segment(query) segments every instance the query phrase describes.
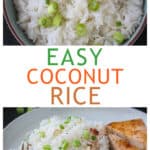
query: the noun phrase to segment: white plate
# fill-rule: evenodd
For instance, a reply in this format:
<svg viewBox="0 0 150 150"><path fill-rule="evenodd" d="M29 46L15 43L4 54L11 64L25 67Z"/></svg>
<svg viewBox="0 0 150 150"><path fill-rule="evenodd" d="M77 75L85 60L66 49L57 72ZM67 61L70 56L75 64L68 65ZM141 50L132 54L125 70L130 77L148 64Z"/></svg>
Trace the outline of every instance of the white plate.
<svg viewBox="0 0 150 150"><path fill-rule="evenodd" d="M100 121L106 124L112 121L118 121L131 119L138 118L142 118L146 125L146 119L147 121L146 114L140 111L134 109L128 108L38 108L40 109L36 109L31 112L26 113L20 117L19 117L9 124L4 130L4 150L8 150L13 149L18 147L21 141L24 137L26 133L39 126L39 122L44 119L52 116L56 115L64 117L71 115L73 115L83 117L90 120Z"/></svg>

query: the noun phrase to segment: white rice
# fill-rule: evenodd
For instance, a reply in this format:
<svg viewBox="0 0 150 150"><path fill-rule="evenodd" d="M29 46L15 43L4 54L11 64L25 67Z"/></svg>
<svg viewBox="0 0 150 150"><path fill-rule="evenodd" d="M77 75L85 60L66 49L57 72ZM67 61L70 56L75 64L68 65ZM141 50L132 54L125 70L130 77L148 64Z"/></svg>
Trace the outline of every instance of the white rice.
<svg viewBox="0 0 150 150"><path fill-rule="evenodd" d="M19 150L43 150L43 146L46 145L50 145L52 149L53 150L59 150L59 146L60 148L62 144L61 144L63 140L66 140L69 144L68 148L65 150L109 150L109 143L106 135L105 134L104 126L99 122L93 122L82 119L81 118L71 117L72 118L70 122L66 124L64 123L66 119L61 118L56 116L57 117L54 117L41 121L40 126L36 129L35 129L30 133L27 135L24 141L22 141L22 143L18 149ZM92 129L96 129L99 133L98 137L97 135L97 140L93 142L91 139L87 140L83 138L83 131L87 130L89 131ZM77 148L73 147L72 144L74 139L78 139L80 141L81 145ZM39 132L44 132L45 134L44 138L40 136ZM60 124L64 126L64 130L60 128ZM92 147L89 147L90 143L93 143L92 149L89 149Z"/></svg>
<svg viewBox="0 0 150 150"><path fill-rule="evenodd" d="M35 44L40 45L97 45L95 44L104 45L115 45L117 44L112 37L114 32L118 31L122 33L125 37L125 39L129 39L135 31L140 23L143 13L143 0L97 0L100 4L100 8L98 11L94 12L89 11L88 6L88 0L56 0L59 4L60 10L63 16L67 20L61 26L57 27L43 28L38 26L38 19L43 15L47 14L47 7L44 0L14 0L14 3L18 12L18 18L19 18L18 22L27 35L29 39L31 39ZM78 22L86 24L88 32L85 36L80 37L76 34L75 27ZM121 27L116 27L116 21L121 21L122 25Z"/></svg>

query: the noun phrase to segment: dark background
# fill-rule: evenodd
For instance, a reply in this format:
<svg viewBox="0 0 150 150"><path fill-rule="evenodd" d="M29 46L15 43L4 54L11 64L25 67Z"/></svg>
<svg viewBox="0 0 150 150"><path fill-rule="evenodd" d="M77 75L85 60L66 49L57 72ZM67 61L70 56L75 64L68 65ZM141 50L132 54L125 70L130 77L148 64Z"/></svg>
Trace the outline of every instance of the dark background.
<svg viewBox="0 0 150 150"><path fill-rule="evenodd" d="M3 22L3 28L4 26L3 31L4 29L3 34L3 44L6 45L20 45L14 37L10 31L5 21L5 18ZM147 45L147 27L146 27L139 39L136 41L134 45Z"/></svg>
<svg viewBox="0 0 150 150"><path fill-rule="evenodd" d="M17 108L3 108L3 126L4 128L12 121L19 116L23 114L17 114L16 109ZM137 109L143 112L147 113L147 108L143 107L144 108L135 108L133 109ZM27 110L27 108L25 108L25 113Z"/></svg>

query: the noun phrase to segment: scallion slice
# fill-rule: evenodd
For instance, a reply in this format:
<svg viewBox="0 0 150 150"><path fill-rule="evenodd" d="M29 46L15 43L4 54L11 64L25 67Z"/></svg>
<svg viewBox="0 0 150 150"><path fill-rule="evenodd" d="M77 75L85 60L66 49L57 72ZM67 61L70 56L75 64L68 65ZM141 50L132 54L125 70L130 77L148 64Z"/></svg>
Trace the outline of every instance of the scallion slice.
<svg viewBox="0 0 150 150"><path fill-rule="evenodd" d="M122 25L121 21L116 21L116 26L118 27L122 26Z"/></svg>
<svg viewBox="0 0 150 150"><path fill-rule="evenodd" d="M59 6L57 2L51 2L48 6L48 13L49 15L53 15L59 11Z"/></svg>
<svg viewBox="0 0 150 150"><path fill-rule="evenodd" d="M52 150L51 146L48 144L47 145L43 145L43 150Z"/></svg>
<svg viewBox="0 0 150 150"><path fill-rule="evenodd" d="M46 135L44 131L40 131L39 134L40 138L45 138Z"/></svg>
<svg viewBox="0 0 150 150"><path fill-rule="evenodd" d="M62 129L64 129L64 125L62 124L59 125L60 129L64 130Z"/></svg>
<svg viewBox="0 0 150 150"><path fill-rule="evenodd" d="M46 5L49 5L50 4L50 0L45 0Z"/></svg>
<svg viewBox="0 0 150 150"><path fill-rule="evenodd" d="M86 128L83 132L83 135L82 135L84 139L88 140L90 137L90 133Z"/></svg>
<svg viewBox="0 0 150 150"><path fill-rule="evenodd" d="M49 27L52 25L52 19L48 16L44 16L40 18L39 17L38 23L40 27L48 28Z"/></svg>
<svg viewBox="0 0 150 150"><path fill-rule="evenodd" d="M96 136L91 136L91 138L94 142L97 138Z"/></svg>
<svg viewBox="0 0 150 150"><path fill-rule="evenodd" d="M63 20L63 18L61 14L56 14L53 19L53 24L52 22L53 26L57 27L61 25Z"/></svg>
<svg viewBox="0 0 150 150"><path fill-rule="evenodd" d="M87 33L87 28L85 24L80 23L76 25L76 34L79 36L85 36Z"/></svg>
<svg viewBox="0 0 150 150"><path fill-rule="evenodd" d="M77 139L73 140L73 144L72 142L73 147L78 148L81 146L81 143L79 139Z"/></svg>
<svg viewBox="0 0 150 150"><path fill-rule="evenodd" d="M125 37L121 32L117 31L113 34L113 38L118 44L122 44L125 40Z"/></svg>
<svg viewBox="0 0 150 150"><path fill-rule="evenodd" d="M23 114L25 111L25 109L21 107L17 107L19 108L16 108L17 114Z"/></svg>
<svg viewBox="0 0 150 150"><path fill-rule="evenodd" d="M72 118L70 115L69 117L66 117L68 118L64 121L64 125L65 124L71 123L70 122Z"/></svg>
<svg viewBox="0 0 150 150"><path fill-rule="evenodd" d="M88 9L92 11L96 11L99 10L100 6L100 3L95 0L89 0L88 5Z"/></svg>
<svg viewBox="0 0 150 150"><path fill-rule="evenodd" d="M63 140L60 147L59 146L59 150L67 150L69 145L69 142L67 140Z"/></svg>

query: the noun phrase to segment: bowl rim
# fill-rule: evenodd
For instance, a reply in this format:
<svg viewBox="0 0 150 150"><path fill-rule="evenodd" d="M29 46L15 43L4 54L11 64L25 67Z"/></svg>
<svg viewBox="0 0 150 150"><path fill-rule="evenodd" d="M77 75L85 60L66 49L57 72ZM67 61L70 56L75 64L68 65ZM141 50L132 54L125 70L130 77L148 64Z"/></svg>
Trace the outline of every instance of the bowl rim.
<svg viewBox="0 0 150 150"><path fill-rule="evenodd" d="M135 37L134 35L133 38L132 37L130 41L123 45L117 45L120 46L126 46L124 45L132 46L139 38L143 32L147 25L147 10L146 12L143 16L143 19L141 20L141 24L139 25L134 33L135 33ZM16 31L16 30L12 24L8 16L8 12L5 5L6 0L4 0L3 7L3 15L8 26L8 27L12 34L18 42L20 45L26 45L28 46L32 44L25 44L25 43L19 36ZM36 46L34 43L33 46ZM41 45L44 46L46 45ZM137 30L137 34L136 32ZM3 34L5 34L4 32ZM75 44L74 46L76 46ZM112 44L111 46L113 46Z"/></svg>
<svg viewBox="0 0 150 150"><path fill-rule="evenodd" d="M24 43L16 32L15 29L11 23L9 19L5 5L5 0L4 0L3 7L3 15L7 24L9 29L20 45L25 45L25 43ZM3 34L5 34L4 32Z"/></svg>
<svg viewBox="0 0 150 150"><path fill-rule="evenodd" d="M134 33L137 31L137 32L133 38L129 43L128 45L133 45L137 41L142 34L147 25L147 12L143 18L141 22L142 22L141 27L139 26ZM140 29L138 30L138 28ZM140 27L140 28L139 27ZM138 30L138 31L137 30ZM147 44L146 45L147 45Z"/></svg>

